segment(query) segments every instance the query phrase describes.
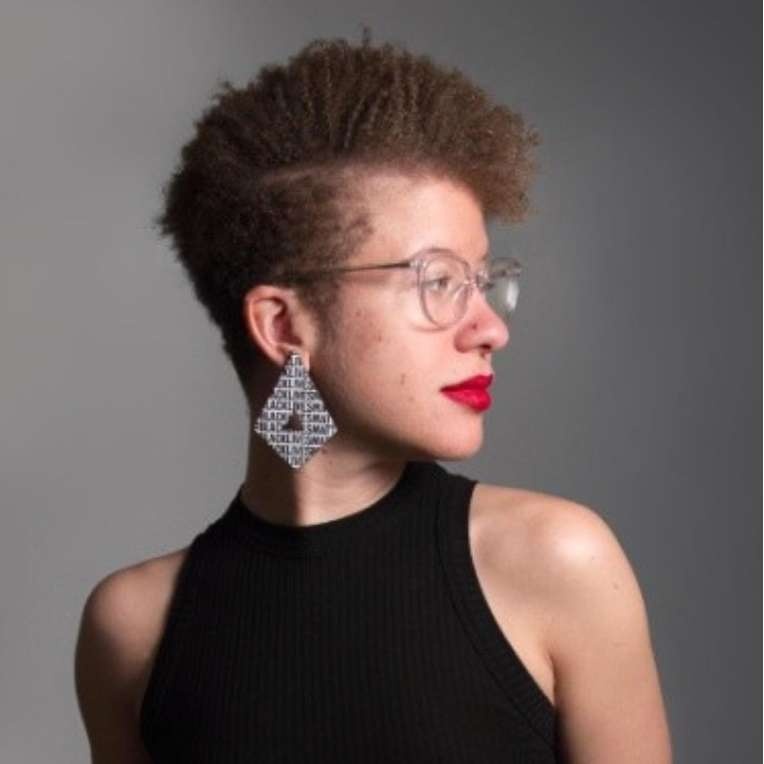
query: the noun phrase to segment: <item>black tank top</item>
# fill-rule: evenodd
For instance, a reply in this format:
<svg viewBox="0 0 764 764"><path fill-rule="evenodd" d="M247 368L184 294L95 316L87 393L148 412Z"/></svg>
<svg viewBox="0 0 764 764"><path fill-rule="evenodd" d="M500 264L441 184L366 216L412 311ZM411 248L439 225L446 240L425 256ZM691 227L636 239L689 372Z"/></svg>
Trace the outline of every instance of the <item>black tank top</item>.
<svg viewBox="0 0 764 764"><path fill-rule="evenodd" d="M312 526L278 526L254 514L240 500L240 488L224 513L193 539L180 570L141 709L140 730L144 745L155 762L228 764L332 762L538 764L555 762L555 709L507 642L483 595L472 560L468 535L469 503L476 481L450 472L433 461L409 462L394 487L361 512Z"/></svg>

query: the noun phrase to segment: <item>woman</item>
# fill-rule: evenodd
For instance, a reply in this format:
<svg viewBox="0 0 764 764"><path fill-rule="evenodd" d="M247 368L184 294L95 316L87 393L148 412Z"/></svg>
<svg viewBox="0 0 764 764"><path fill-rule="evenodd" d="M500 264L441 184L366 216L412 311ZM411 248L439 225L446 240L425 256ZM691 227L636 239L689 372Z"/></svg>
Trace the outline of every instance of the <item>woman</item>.
<svg viewBox="0 0 764 764"><path fill-rule="evenodd" d="M251 428L246 476L217 520L182 549L112 573L93 589L84 608L76 658L78 697L95 762L183 761L488 762L664 763L671 761L670 742L643 600L630 565L611 530L593 510L560 497L471 480L434 462L468 459L480 448L494 353L507 345L520 265L512 257L490 256L485 222L492 218L518 222L525 215L537 133L460 74L392 45L372 46L367 33L358 47L339 40L313 42L283 66L264 67L256 81L239 90L226 83L183 152L159 220L224 342L250 407Z"/></svg>

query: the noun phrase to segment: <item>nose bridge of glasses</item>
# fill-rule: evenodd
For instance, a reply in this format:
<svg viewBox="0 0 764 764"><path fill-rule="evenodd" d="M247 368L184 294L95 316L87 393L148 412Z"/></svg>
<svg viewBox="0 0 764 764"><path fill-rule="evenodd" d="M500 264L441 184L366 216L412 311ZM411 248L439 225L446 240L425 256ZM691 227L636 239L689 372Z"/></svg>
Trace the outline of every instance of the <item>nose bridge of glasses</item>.
<svg viewBox="0 0 764 764"><path fill-rule="evenodd" d="M488 263L481 263L473 270L468 262L460 258L455 258L460 264L463 269L464 277L456 287L453 293L454 303L460 303L462 313L466 311L469 303L472 302L472 297L475 292L479 292L485 300L486 286L490 283L490 274Z"/></svg>
<svg viewBox="0 0 764 764"><path fill-rule="evenodd" d="M462 291L467 292L467 298L475 291L484 293L490 281L490 271L487 264L481 264L473 271L467 264L465 271L466 275L459 288Z"/></svg>
<svg viewBox="0 0 764 764"><path fill-rule="evenodd" d="M475 298L477 292L477 299L484 301L489 309L494 310L488 301L485 288L488 283L488 278L478 271L477 273L469 273L466 277L456 288L453 293L453 299L452 304L458 306L456 318L457 320L468 311Z"/></svg>
<svg viewBox="0 0 764 764"><path fill-rule="evenodd" d="M501 270L495 279L490 268L486 268L472 275L469 285L467 302L472 303L476 300L483 303L481 309L486 308L505 323L509 318L508 311L496 301L500 299L502 290L501 283L503 274ZM465 305L465 312L469 308ZM475 291L479 294L474 295Z"/></svg>

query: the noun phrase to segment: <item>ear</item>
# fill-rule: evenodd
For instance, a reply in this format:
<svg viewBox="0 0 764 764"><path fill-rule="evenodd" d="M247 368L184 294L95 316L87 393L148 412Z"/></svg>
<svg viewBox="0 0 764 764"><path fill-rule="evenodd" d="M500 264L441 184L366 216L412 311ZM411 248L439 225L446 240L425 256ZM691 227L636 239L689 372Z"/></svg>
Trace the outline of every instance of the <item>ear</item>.
<svg viewBox="0 0 764 764"><path fill-rule="evenodd" d="M312 319L303 308L294 291L287 288L263 284L256 286L245 295L243 302L243 319L249 335L263 354L279 367L284 365L291 351L299 352L307 368L307 361L313 348L314 328Z"/></svg>

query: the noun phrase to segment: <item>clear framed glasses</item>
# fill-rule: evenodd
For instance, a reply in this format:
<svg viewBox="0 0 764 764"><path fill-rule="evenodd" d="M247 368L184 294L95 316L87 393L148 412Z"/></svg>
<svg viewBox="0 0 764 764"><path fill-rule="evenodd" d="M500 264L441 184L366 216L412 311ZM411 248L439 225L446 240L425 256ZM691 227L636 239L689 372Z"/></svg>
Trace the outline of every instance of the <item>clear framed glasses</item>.
<svg viewBox="0 0 764 764"><path fill-rule="evenodd" d="M491 308L506 322L510 319L516 308L519 290L519 277L522 271L522 263L514 257L498 257L490 259L473 274L470 264L450 250L437 248L429 250L403 261L302 271L288 274L285 280L289 282L308 281L326 274L377 269L413 268L417 275L417 285L422 311L429 320L438 327L446 328L456 323L465 315L471 295L475 289L483 294Z"/></svg>
<svg viewBox="0 0 764 764"><path fill-rule="evenodd" d="M473 274L469 263L453 253L443 252L424 257L418 269L419 294L423 312L436 326L445 327L453 325L465 315L471 295L475 289L482 293L490 306L503 320L508 321L516 308L519 289L519 277L523 265L514 257L498 257L488 262Z"/></svg>

